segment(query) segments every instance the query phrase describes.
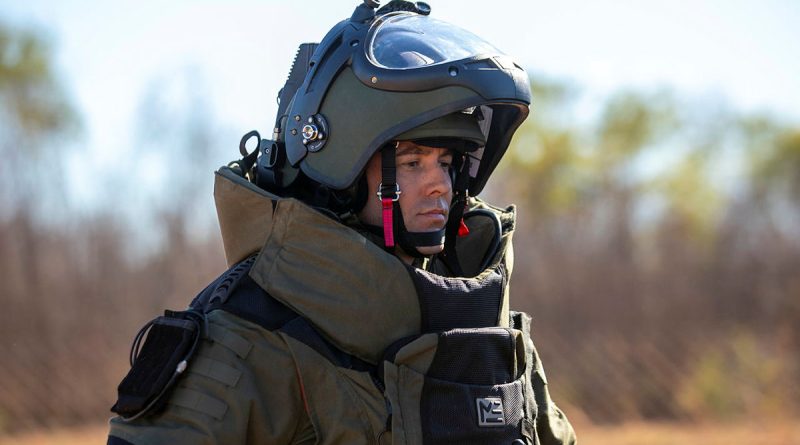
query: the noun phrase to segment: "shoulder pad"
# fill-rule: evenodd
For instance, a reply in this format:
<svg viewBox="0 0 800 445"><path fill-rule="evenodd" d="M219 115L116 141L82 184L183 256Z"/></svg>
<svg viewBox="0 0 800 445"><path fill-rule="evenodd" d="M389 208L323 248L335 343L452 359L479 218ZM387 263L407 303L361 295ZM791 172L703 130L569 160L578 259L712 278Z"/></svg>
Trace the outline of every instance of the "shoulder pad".
<svg viewBox="0 0 800 445"><path fill-rule="evenodd" d="M200 309L203 313L207 312L211 305L220 304L224 304L237 287L242 278L246 276L257 258L257 254L254 254L230 268L210 284L194 298L190 305L191 309Z"/></svg>
<svg viewBox="0 0 800 445"><path fill-rule="evenodd" d="M275 299L250 278L248 274L258 255L252 255L229 269L203 290L192 302L190 308L206 313L219 309L223 310L246 320L257 324L270 331L277 330L290 321L298 317L297 313Z"/></svg>

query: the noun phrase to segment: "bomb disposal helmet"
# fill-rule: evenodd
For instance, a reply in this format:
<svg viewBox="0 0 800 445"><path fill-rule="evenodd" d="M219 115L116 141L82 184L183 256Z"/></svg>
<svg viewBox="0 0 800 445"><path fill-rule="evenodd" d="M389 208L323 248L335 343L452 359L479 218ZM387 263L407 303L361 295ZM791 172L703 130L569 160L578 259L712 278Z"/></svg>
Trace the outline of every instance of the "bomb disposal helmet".
<svg viewBox="0 0 800 445"><path fill-rule="evenodd" d="M525 71L508 56L471 32L428 16L430 9L426 4L395 0L375 12L377 1L367 0L357 7L350 19L340 22L330 30L308 60L295 59L295 66L305 64L305 76L288 104L282 104L276 124L276 139L285 150L286 166L289 170L299 169L305 176L333 190L344 190L354 185L362 173L369 158L387 143L397 139L458 138L472 142L464 146L471 159L468 186L470 194L478 195L507 148L512 135L528 114L531 97L528 77ZM469 124L458 115L470 115Z"/></svg>

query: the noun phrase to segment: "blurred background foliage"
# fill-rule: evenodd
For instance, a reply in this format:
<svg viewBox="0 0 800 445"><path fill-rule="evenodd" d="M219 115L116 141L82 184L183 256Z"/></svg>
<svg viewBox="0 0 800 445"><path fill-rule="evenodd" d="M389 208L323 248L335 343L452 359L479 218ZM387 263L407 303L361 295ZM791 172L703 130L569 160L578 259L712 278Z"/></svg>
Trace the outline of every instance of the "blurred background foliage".
<svg viewBox="0 0 800 445"><path fill-rule="evenodd" d="M14 29L0 24L0 126L0 192L0 216L28 213L41 207L29 201L34 200L34 191L42 177L40 168L50 170L45 174L48 179L59 175L58 165L64 158L63 148L67 144L59 143L53 139L74 137L80 132L80 120L53 69L50 45L44 38L29 30ZM52 193L52 198L58 198L57 193ZM64 178L56 179L55 184Z"/></svg>
<svg viewBox="0 0 800 445"><path fill-rule="evenodd" d="M744 115L722 103L669 91L623 91L594 104L577 85L533 76L533 114L520 129L484 196L498 205L518 205L512 304L534 315L534 337L546 366L554 398L574 420L603 424L639 420L710 421L771 418L796 419L800 414L800 168L800 126L773 115ZM196 223L210 218L212 155L221 151L236 158L238 140L219 140L208 105L199 93L203 81L186 74L183 106L173 106L159 94L171 80L158 78L142 93L137 124L140 150L108 171L88 171L104 202L90 211L66 197L65 152L81 141L81 117L52 67L51 47L46 37L0 24L0 302L0 434L105 420L118 382L127 370L127 347L140 326L165 308L183 308L200 289L225 269L220 240L213 225ZM147 195L134 172L162 171L168 176L167 187ZM127 202L134 199L147 204L125 214Z"/></svg>

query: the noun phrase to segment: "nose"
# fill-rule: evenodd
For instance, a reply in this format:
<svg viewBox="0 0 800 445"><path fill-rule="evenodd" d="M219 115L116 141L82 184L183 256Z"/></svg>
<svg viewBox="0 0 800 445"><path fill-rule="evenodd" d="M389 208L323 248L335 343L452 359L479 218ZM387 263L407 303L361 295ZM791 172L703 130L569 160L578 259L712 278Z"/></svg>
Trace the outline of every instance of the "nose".
<svg viewBox="0 0 800 445"><path fill-rule="evenodd" d="M450 175L448 170L441 168L437 161L435 167L427 169L427 170L424 180L425 194L431 196L437 196L444 195L452 191L452 184Z"/></svg>

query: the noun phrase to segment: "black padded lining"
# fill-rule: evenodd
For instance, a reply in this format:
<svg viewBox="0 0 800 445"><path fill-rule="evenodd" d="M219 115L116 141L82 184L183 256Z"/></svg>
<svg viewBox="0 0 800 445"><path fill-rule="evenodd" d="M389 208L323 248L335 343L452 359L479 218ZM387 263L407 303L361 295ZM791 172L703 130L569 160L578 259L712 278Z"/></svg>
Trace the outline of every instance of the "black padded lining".
<svg viewBox="0 0 800 445"><path fill-rule="evenodd" d="M433 274L417 268L407 267L418 294L421 312L421 332L429 333L461 328L497 327L506 280L506 273L502 264L481 279L453 278Z"/></svg>
<svg viewBox="0 0 800 445"><path fill-rule="evenodd" d="M492 328L488 329L460 329L450 331L440 334L436 353L427 374L433 378L472 385L492 385L508 383L516 379L518 372L515 368L517 363L515 337L506 328Z"/></svg>

